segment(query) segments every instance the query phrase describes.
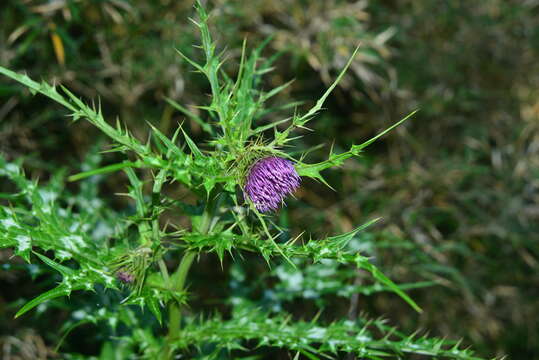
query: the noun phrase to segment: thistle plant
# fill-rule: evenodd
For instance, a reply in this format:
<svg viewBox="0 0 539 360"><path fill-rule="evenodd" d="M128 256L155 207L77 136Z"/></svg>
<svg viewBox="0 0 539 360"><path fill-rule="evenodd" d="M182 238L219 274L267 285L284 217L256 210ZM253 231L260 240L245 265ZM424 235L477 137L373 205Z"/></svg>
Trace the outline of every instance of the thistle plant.
<svg viewBox="0 0 539 360"><path fill-rule="evenodd" d="M460 343L424 336L402 334L384 320L363 315L347 320L296 319L282 310L276 311L258 304L232 288L228 299L221 300L231 314L195 314L186 306L195 295L188 291L190 269L200 256L216 254L222 265L213 272L229 271L237 283L241 283L241 269L245 254L252 253L265 260L268 274L277 271L281 281L275 288L279 294L297 296L283 285L289 273L303 280L314 266L329 267L337 271L353 268L366 271L369 284L349 289L347 294L392 291L418 313L422 310L404 291L381 271L366 254L360 254L348 245L353 241L361 241L361 232L378 220L373 219L349 232L320 239L311 239L308 235L283 239L284 229L273 220L285 200L290 203L300 202L291 196L301 186L301 177L314 179L330 186L323 176L323 170L341 165L347 159L358 156L372 142L409 118L410 114L373 138L340 153L331 152L326 160L316 163L306 162L306 153L296 158L286 151L297 139L296 132L312 121L353 60L353 56L325 93L302 115L296 110L291 117L267 122L297 105L289 103L273 109L267 102L291 83L266 91L261 89L261 77L270 71L274 58L262 58L265 42L248 54L245 42L235 79L223 70L224 54L218 54L208 26L209 13L197 2L198 19L192 22L200 30L202 62L179 53L180 57L208 80L211 90L211 102L198 107L207 114L202 116L168 98L167 102L202 129L207 137L204 143L195 143L181 124L170 137L159 129L158 124L149 123L150 141L141 142L117 120L115 127L107 121L98 104L89 106L68 89L34 81L27 76L0 67L0 73L53 100L67 109L73 121L86 120L103 132L113 143L107 152L121 153L127 160L101 167L99 159L106 157L95 150L83 164L82 171L67 178L79 184L80 194L69 194L64 187L64 174L60 173L48 184L39 184L25 177L21 163L0 159L0 173L20 189L0 209L0 247L10 248L27 262L41 263L63 277L58 285L26 303L17 313L16 318L53 299L82 297L81 291L103 293L110 305L102 307L91 304L72 313L64 328L66 336L76 327L87 322L108 326L114 335L102 346L101 359L113 354L118 358L174 359L178 356L219 359L253 353L256 348L287 350L291 358L342 358L346 352L368 360L384 357L403 358L404 354L422 354L433 358L476 359L470 350L461 348ZM135 206L131 213L114 211L97 197L99 182L105 175L120 171L124 172L129 183L126 194ZM198 201L195 205L170 196L163 190L165 186L181 187ZM189 226L180 226L178 219L164 221L166 211L189 221ZM115 331L120 324L130 330L120 334ZM230 269L223 265L226 259L235 262ZM69 195L78 204L62 201ZM427 286L423 284L407 284L407 288ZM143 313L148 311L154 315L150 321ZM328 292L337 295L338 288Z"/></svg>

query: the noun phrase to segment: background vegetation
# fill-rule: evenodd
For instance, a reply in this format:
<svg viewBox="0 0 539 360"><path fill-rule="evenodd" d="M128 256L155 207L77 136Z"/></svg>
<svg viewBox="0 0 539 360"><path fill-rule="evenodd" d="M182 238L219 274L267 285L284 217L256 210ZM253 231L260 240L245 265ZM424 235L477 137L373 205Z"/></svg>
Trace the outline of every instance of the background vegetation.
<svg viewBox="0 0 539 360"><path fill-rule="evenodd" d="M299 318L309 319L322 307L321 317L354 317L359 311L374 317L383 314L407 334L423 327L435 336L462 340L484 358L506 355L512 359L532 359L539 356L539 272L539 205L539 2L530 0L446 1L342 1L256 0L245 2L221 0L208 2L212 17L210 24L221 50L226 46L228 72L236 72L244 37L252 48L271 35L266 55L280 54L263 87L270 89L295 78L293 84L271 101L276 106L303 99L300 109L305 109L326 90L360 41L361 49L350 70L326 103L326 109L311 125L315 132L303 140L298 152L313 147L312 160L324 160L331 147L341 151L378 133L413 110L422 109L410 121L370 147L362 157L346 161L342 170L329 170L326 175L336 192L307 179L295 199L279 212L278 222L296 236L308 226L314 238L353 230L359 221L382 216L383 220L368 230L354 246L374 256L374 263L398 283L416 283L409 293L425 312L416 314L394 294L363 288L361 295L348 288L362 285L365 274L353 272L336 281L329 270L310 267L300 275L281 265L268 274L263 259L247 256L242 266L225 257L222 271L217 256L203 256L193 268L191 312L226 310L225 299L236 292L277 313L283 307ZM185 118L165 97L186 106L207 103L208 84L174 50L197 57L198 32L186 19L193 16L192 1L125 1L117 0L59 1L7 0L0 11L0 65L52 83L60 83L87 99L100 99L104 114L111 119L118 115L141 141L148 136L147 120L169 136ZM60 107L2 77L0 81L0 152L9 161L23 160L28 177L51 183L96 157L106 164L122 160L115 154L96 155L106 140L88 123L71 124ZM69 308L85 309L88 301L103 302L104 294L75 296L14 320L13 315L26 301L54 285L43 265L29 265L6 249L0 252L0 332L3 352L23 346L23 358L47 358L59 339L58 331L73 319ZM112 195L124 191L128 179L120 173L103 178L94 189L80 189L76 182L58 186L73 194L88 192L72 201L85 210L118 209L135 206L126 198ZM79 327L65 339L65 350L97 356L110 335L99 324ZM204 133L197 123L185 121L195 141L204 142ZM0 193L6 203L14 186L2 179ZM169 222L184 226L182 219L168 213ZM92 237L107 236L94 227ZM165 191L182 192L172 186Z"/></svg>

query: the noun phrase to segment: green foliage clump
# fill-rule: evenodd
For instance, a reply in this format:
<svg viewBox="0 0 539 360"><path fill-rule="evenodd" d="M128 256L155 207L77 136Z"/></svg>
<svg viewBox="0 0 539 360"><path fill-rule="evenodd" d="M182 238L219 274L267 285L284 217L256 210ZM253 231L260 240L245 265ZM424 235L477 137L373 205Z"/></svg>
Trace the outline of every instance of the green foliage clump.
<svg viewBox="0 0 539 360"><path fill-rule="evenodd" d="M170 138L153 123L148 141L142 142L118 121L113 127L105 119L100 104L88 106L68 89L34 81L30 77L0 67L0 73L53 100L66 108L74 122L84 118L113 141L107 152L123 158L120 162L100 166L101 157L95 148L80 168L81 172L68 178L78 182L78 191L66 188L64 171L58 172L44 185L28 179L19 163L0 159L0 171L16 188L15 193L3 195L9 202L0 208L0 247L10 248L27 262L36 262L46 266L48 276L57 277L59 282L19 308L16 318L47 305L61 306L63 297L89 299L73 309L63 326L66 336L83 324L92 323L113 335L103 340L99 359L136 357L170 359L180 353L188 357L211 358L237 357L241 352L259 357L281 348L295 358L338 358L347 353L370 359L385 357L401 358L409 354L458 359L478 359L471 351L452 341L416 335L405 335L383 320L360 315L344 320L339 316L325 318L322 305L309 320L299 319L284 309L287 301L308 296L300 291L306 278L315 283L317 273L335 274L336 285L313 285L309 296L369 294L381 291L393 292L417 312L422 311L403 289L430 286L423 282L399 286L381 271L373 260L352 247L351 242L361 242L362 231L377 220L372 220L344 234L317 239L286 236L286 228L275 222L273 215L262 215L242 195L243 178L248 164L264 153L295 159L287 150L299 139L294 134L307 125L322 108L329 95L352 63L356 50L335 80L312 107L302 115L297 110L291 117L267 123L270 114L296 107L294 103L275 109L268 106L268 100L287 89L288 83L266 92L262 90L261 77L271 71L273 58L265 59L262 54L266 41L248 55L244 43L238 72L235 78L223 70L224 60L210 34L207 12L197 3L198 20L192 21L201 33L203 61L180 52L180 56L208 80L212 101L196 109L206 112L205 118L170 99L167 103L184 114L207 135L206 142L195 142L181 124ZM188 284L189 270L194 262L208 254L216 254L220 264L214 271L224 272L224 263L232 259L230 295L220 301L221 310L212 315L185 310L197 293ZM250 254L264 258L266 276L280 278L266 307L257 304L247 295L249 284L238 290L238 284L243 283L241 265ZM366 146L409 118L411 114L369 140L341 152L332 150L326 159L317 163L306 162L307 151L294 161L299 175L330 185L321 171L344 164L346 159L359 155ZM99 185L106 175L122 170L128 183L126 195L135 205L116 210L100 198ZM351 271L366 270L368 284L346 287ZM192 202L165 192L166 188L179 185ZM186 225L167 223L170 217L185 217ZM75 359L85 356L72 349L65 356ZM181 253L182 258L174 271L169 266ZM120 273L130 275L123 286L118 279Z"/></svg>

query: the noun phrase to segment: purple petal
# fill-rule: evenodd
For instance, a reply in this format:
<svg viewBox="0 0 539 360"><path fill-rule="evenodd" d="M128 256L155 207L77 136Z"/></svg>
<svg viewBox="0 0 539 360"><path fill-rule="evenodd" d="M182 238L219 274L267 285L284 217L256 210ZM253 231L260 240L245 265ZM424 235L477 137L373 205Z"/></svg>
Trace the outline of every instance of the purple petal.
<svg viewBox="0 0 539 360"><path fill-rule="evenodd" d="M278 209L282 203L285 197L293 193L300 185L301 180L294 167L292 162L286 159L278 157L267 157L256 162L251 168L248 174L244 190L254 204L258 211L262 212L266 212Z"/></svg>

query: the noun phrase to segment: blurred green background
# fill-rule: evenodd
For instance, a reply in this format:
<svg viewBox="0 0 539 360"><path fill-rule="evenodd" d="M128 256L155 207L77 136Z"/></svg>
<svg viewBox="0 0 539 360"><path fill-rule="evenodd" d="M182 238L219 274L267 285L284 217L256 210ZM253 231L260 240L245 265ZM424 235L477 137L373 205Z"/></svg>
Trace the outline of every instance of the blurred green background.
<svg viewBox="0 0 539 360"><path fill-rule="evenodd" d="M310 161L322 160L331 147L339 151L367 139L417 108L421 111L403 126L369 147L362 158L348 161L341 170L331 170L327 175L336 192L308 180L288 207L279 213L279 221L295 235L306 229L316 236L347 231L370 218L381 216L383 221L370 230L363 245L376 254L374 262L397 282L432 281L437 285L409 291L425 313L413 315L399 299L384 293L368 298L354 296L330 302L325 311L346 315L362 310L373 316L384 314L407 333L426 328L433 335L461 339L484 357L507 355L511 359L539 359L539 96L539 1L533 0L383 0L346 1L269 0L233 1L206 1L212 15L211 25L220 49L226 49L228 60L224 67L232 74L237 69L243 38L251 48L272 35L265 56L279 55L274 71L266 75L267 89L295 79L293 85L273 101L276 107L292 100L303 101L302 110L319 97L337 74L359 42L362 48L348 73L331 96L324 111L311 125L314 132L305 131L295 150L301 151L323 144L310 154ZM209 88L204 79L181 60L175 49L197 58L198 35L188 18L193 15L192 1L168 0L53 0L4 0L0 6L0 66L27 73L33 78L64 85L86 99L100 99L105 113L112 122L117 115L141 140L147 136L149 120L169 135L184 117L165 102L165 96L187 106L206 104ZM27 173L45 181L56 168L76 165L101 137L97 130L83 122L72 125L62 109L44 97L33 97L28 91L5 78L0 78L0 151L10 160L24 157ZM36 295L28 270L0 271L0 343L9 345L16 339L33 344L45 354L57 341L47 323L62 320L32 317L14 320L14 301ZM204 310L211 310L211 299L228 291L224 274L222 290L215 290L214 273L204 273L204 263L215 264L217 259L203 259L196 274L201 280L194 291L208 297ZM125 191L122 176L112 176L102 185L102 196L113 206L121 206L114 193ZM203 143L205 137L196 124L189 124L192 136ZM1 263L22 263L5 251L0 251ZM300 314L304 304L290 304ZM117 155L104 155L112 163Z"/></svg>

